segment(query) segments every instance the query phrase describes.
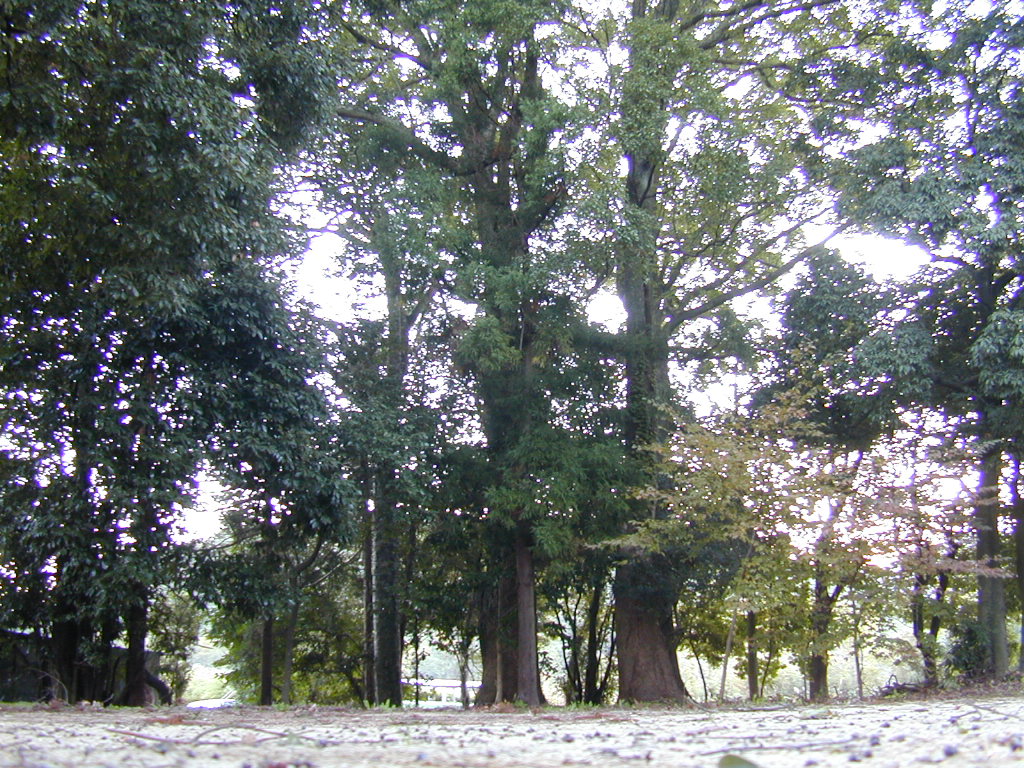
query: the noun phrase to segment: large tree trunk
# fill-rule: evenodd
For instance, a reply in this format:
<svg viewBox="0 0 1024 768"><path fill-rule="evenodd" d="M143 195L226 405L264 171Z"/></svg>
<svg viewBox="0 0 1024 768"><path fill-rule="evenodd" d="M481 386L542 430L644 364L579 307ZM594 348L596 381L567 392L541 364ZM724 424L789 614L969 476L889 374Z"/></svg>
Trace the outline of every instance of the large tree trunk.
<svg viewBox="0 0 1024 768"><path fill-rule="evenodd" d="M132 603L127 611L126 628L128 643L125 678L125 688L121 699L126 706L143 707L149 703L148 680L146 665L146 643L148 632L148 595L144 589L140 599Z"/></svg>
<svg viewBox="0 0 1024 768"><path fill-rule="evenodd" d="M810 615L811 648L808 660L809 692L809 700L816 702L826 700L828 696L828 653L825 639L832 620L832 613L835 602L842 590L842 586L836 586L830 591L824 580L826 568L819 563L815 565L816 572L814 590L814 599Z"/></svg>
<svg viewBox="0 0 1024 768"><path fill-rule="evenodd" d="M396 512L384 486L386 481L382 479L378 482L378 503L375 509L373 535L373 646L375 695L374 700L376 704L398 707L402 702L402 638L400 604L398 599L400 562L398 541L399 535L394 522Z"/></svg>
<svg viewBox="0 0 1024 768"><path fill-rule="evenodd" d="M651 42L638 34L630 41L629 63L623 84L622 152L627 163L626 190L629 233L621 239L616 276L617 290L626 313L624 360L627 398L624 438L631 451L648 459L651 470L649 482L660 483L656 475L660 456L649 454L671 431L668 413L672 390L669 377L669 347L658 256L660 173L665 157L662 141L668 119L661 96L650 84L658 79L663 53L652 50ZM615 624L618 641L619 695L622 700L643 701L683 700L687 696L677 668L674 610L678 592L671 574L656 568L657 557L640 556L619 567L615 579ZM668 0L659 3L635 2L631 8L636 30L662 24L668 32L678 9L678 2ZM657 584L657 599L650 600L635 585ZM648 514L658 516L663 510L653 509Z"/></svg>
<svg viewBox="0 0 1024 768"><path fill-rule="evenodd" d="M73 703L78 700L78 654L81 631L80 622L73 620L66 620L53 623L51 629L51 664L48 676L49 684L49 698Z"/></svg>
<svg viewBox="0 0 1024 768"><path fill-rule="evenodd" d="M639 564L628 563L619 567L615 582L615 627L618 658L620 700L632 702L685 701L689 697L680 676L676 653L677 639L673 620L674 592L669 596L643 587L657 570L649 558Z"/></svg>
<svg viewBox="0 0 1024 768"><path fill-rule="evenodd" d="M499 616L497 640L497 684L496 701L505 702L515 702L519 699L518 682L518 606L515 574L502 578L498 588Z"/></svg>
<svg viewBox="0 0 1024 768"><path fill-rule="evenodd" d="M808 667L809 683L809 699L813 702L820 702L828 699L828 654L815 652L810 655Z"/></svg>
<svg viewBox="0 0 1024 768"><path fill-rule="evenodd" d="M517 633L517 687L518 699L533 708L541 705L537 644L534 556L529 533L521 523L516 536L515 558L516 562Z"/></svg>
<svg viewBox="0 0 1024 768"><path fill-rule="evenodd" d="M474 700L475 706L486 706L494 704L497 700L498 684L498 639L499 625L497 587L484 590L480 597L479 639L481 658L481 683Z"/></svg>
<svg viewBox="0 0 1024 768"><path fill-rule="evenodd" d="M516 581L513 572L498 578L498 582L487 589L481 604L480 638L482 662L482 684L473 703L478 706L487 706L500 702L515 702L518 695L518 659L517 644L518 618Z"/></svg>
<svg viewBox="0 0 1024 768"><path fill-rule="evenodd" d="M1003 465L1001 449L990 451L981 458L979 489L973 517L973 523L977 540L977 557L985 566L997 567L1001 546L998 524L1000 515L999 490ZM1007 675L1009 668L1009 654L1006 630L1006 604L1004 580L997 576L979 574L978 579L978 619L986 634L988 643L985 673L989 678L1002 679Z"/></svg>

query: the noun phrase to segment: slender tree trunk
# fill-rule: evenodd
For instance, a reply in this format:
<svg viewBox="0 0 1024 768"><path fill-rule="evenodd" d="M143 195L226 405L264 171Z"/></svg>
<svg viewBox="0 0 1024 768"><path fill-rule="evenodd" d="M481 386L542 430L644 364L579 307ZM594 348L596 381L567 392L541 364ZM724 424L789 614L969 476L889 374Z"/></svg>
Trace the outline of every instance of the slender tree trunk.
<svg viewBox="0 0 1024 768"><path fill-rule="evenodd" d="M603 579L594 586L589 598L587 614L587 642L583 674L582 699L583 703L597 705L602 703L604 691L599 687L601 656L601 644L600 621L605 583Z"/></svg>
<svg viewBox="0 0 1024 768"><path fill-rule="evenodd" d="M1018 595L1024 596L1024 501L1021 497L1020 491L1021 471L1020 458L1015 456L1013 466L1012 497L1012 513L1014 521L1014 531L1015 577ZM1024 674L1024 610L1020 610L1018 672Z"/></svg>
<svg viewBox="0 0 1024 768"><path fill-rule="evenodd" d="M273 691L274 638L275 619L271 616L263 619L261 638L260 692L260 706L271 706L274 700Z"/></svg>
<svg viewBox="0 0 1024 768"><path fill-rule="evenodd" d="M376 705L375 661L374 656L374 613L373 562L373 541L374 513L371 490L372 481L366 480L366 488L362 548L363 582L363 691L365 703L371 706Z"/></svg>
<svg viewBox="0 0 1024 768"><path fill-rule="evenodd" d="M981 461L979 487L973 521L977 542L977 559L990 567L997 567L1001 546L998 524L1000 515L999 491L1003 465L1001 449L988 451ZM1002 679L1007 675L1009 668L1009 652L1006 631L1006 604L1004 580L996 576L978 575L978 617L988 639L986 667L985 672L991 679Z"/></svg>
<svg viewBox="0 0 1024 768"><path fill-rule="evenodd" d="M856 682L858 699L864 699L863 675L862 662L862 652L859 625L855 623L853 631L853 648Z"/></svg>
<svg viewBox="0 0 1024 768"><path fill-rule="evenodd" d="M292 704L292 681L296 633L299 616L299 606L297 600L290 608L283 636L283 654L281 676L281 702L286 705ZM298 585L294 584L293 589L298 593Z"/></svg>
<svg viewBox="0 0 1024 768"><path fill-rule="evenodd" d="M924 684L929 687L936 685L938 681L938 670L936 660L936 648L933 643L933 638L927 629L925 606L927 598L926 593L928 578L922 574L916 574L914 580L911 599L912 630L916 645L921 655L924 680Z"/></svg>
<svg viewBox="0 0 1024 768"><path fill-rule="evenodd" d="M690 650L694 657L702 684L703 696L703 700L706 704L709 700L709 691L707 681L701 660L695 649L691 646Z"/></svg>
<svg viewBox="0 0 1024 768"><path fill-rule="evenodd" d="M749 610L746 614L746 676L748 687L748 698L753 701L759 698L758 642L757 631L757 613Z"/></svg>
<svg viewBox="0 0 1024 768"><path fill-rule="evenodd" d="M731 658L736 632L738 617L734 614L731 621L727 636L723 659L718 699L720 703L724 701L725 697L728 672L729 665Z"/></svg>
<svg viewBox="0 0 1024 768"><path fill-rule="evenodd" d="M468 681L470 665L470 648L468 643L464 644L460 644L457 658L459 670L460 694L460 701L461 705L464 710L469 708L471 703L468 688Z"/></svg>
<svg viewBox="0 0 1024 768"><path fill-rule="evenodd" d="M768 645L768 651L765 662L762 666L763 670L758 688L758 697L763 698L768 678L773 664L775 660L777 645L774 639L769 636Z"/></svg>

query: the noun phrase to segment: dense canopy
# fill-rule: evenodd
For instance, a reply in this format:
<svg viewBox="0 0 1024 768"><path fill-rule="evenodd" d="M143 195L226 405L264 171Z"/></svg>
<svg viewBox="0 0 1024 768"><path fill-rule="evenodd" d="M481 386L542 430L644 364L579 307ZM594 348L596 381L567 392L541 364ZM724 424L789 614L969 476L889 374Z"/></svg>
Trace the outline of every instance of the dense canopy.
<svg viewBox="0 0 1024 768"><path fill-rule="evenodd" d="M852 648L860 691L865 653L900 662L917 682L1003 677L1024 659L1007 626L1018 615L1024 639L1024 504L1021 500L1024 154L1024 19L1019 4L874 0L746 2L519 0L12 0L0 9L0 623L13 663L0 669L0 696L138 703L184 696L189 650L201 632L227 652L221 664L236 696L265 704L303 700L401 705L440 649L461 681L464 704L688 700L701 695L679 661L696 667L708 698L707 664L743 677L750 698L763 697L784 668L797 669L807 698L829 697L829 659L839 647ZM352 299L317 308L289 276L314 242ZM884 266L914 249L924 266L909 278L885 279ZM221 519L220 533L197 540L183 526L199 512ZM883 251L867 267L851 256L859 246Z"/></svg>

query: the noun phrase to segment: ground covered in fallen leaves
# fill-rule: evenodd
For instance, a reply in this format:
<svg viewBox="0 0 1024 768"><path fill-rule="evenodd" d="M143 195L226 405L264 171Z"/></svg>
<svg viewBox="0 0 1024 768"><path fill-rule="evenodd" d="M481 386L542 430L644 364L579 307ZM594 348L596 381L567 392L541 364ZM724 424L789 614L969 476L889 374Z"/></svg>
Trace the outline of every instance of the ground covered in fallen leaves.
<svg viewBox="0 0 1024 768"><path fill-rule="evenodd" d="M881 768L935 764L946 766L1024 766L1024 696L1004 691L997 695L809 706L654 708L432 711L301 708L282 710L250 707L202 711L173 708L141 710L77 707L7 706L0 708L0 768L241 768L421 766L448 768L545 768L557 766L682 766L698 768L788 768L837 766L860 762Z"/></svg>

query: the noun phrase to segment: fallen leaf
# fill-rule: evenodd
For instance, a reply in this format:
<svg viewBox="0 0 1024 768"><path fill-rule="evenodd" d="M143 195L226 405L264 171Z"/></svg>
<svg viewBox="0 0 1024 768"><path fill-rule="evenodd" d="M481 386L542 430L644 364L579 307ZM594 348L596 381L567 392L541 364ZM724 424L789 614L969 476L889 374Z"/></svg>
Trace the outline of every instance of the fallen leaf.
<svg viewBox="0 0 1024 768"><path fill-rule="evenodd" d="M726 754L718 761L718 768L761 768L758 764L737 755L731 754Z"/></svg>

